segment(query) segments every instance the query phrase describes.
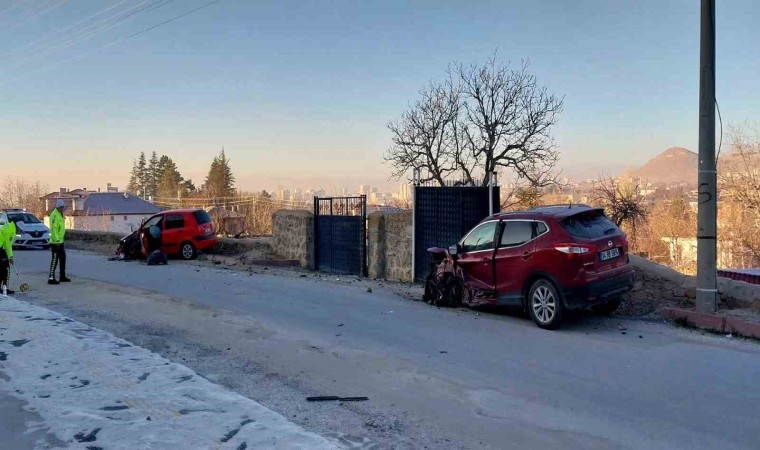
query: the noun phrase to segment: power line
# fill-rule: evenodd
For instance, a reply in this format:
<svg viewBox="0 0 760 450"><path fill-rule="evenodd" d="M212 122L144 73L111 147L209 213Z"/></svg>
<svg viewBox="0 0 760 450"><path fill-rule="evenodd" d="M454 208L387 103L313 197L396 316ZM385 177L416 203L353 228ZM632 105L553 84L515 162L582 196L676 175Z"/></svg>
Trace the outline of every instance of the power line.
<svg viewBox="0 0 760 450"><path fill-rule="evenodd" d="M45 8L45 5L50 1L55 2L55 3L43 10L33 14L24 20L2 30L2 31L6 33L11 31L22 26L47 13L54 10L68 2L68 0L45 0L41 6L41 7Z"/></svg>
<svg viewBox="0 0 760 450"><path fill-rule="evenodd" d="M212 0L212 1L184 13L180 14L162 22L130 35L89 51L84 52L72 58L65 60L46 66L45 66L33 72L35 73L42 72L61 65L67 62L72 62L80 59L94 52L101 50L106 49L132 38L174 21L219 2L221 0Z"/></svg>
<svg viewBox="0 0 760 450"><path fill-rule="evenodd" d="M77 26L103 14L132 0L123 0L118 3L104 9L73 24L56 31L46 34L37 40L19 47L16 49L8 53L8 55L13 55L28 47L34 48L36 45L47 40L51 40L51 37L59 35Z"/></svg>
<svg viewBox="0 0 760 450"><path fill-rule="evenodd" d="M65 37L63 42L58 42L52 45L38 49L23 57L14 62L13 65L17 67L26 60L34 59L36 56L51 52L55 50L66 48L78 43L84 42L101 33L115 28L132 19L136 15L142 12L154 10L164 6L174 0L159 0L146 5L149 1L144 1L123 11L117 13L107 18L88 26ZM127 12L128 14L122 15Z"/></svg>
<svg viewBox="0 0 760 450"><path fill-rule="evenodd" d="M146 4L150 0L142 0L142 2L132 6L128 6L126 9L119 11L112 15L95 21L77 29L76 28L61 36L43 41L42 45L38 45L34 48L30 49L23 54L8 62L16 67L28 60L34 59L38 56L51 52L55 50L68 47L72 44L92 36L105 29L107 25L113 21L117 23L122 19L120 16L141 6ZM19 53L18 50L12 53ZM83 22L81 20L78 24Z"/></svg>
<svg viewBox="0 0 760 450"><path fill-rule="evenodd" d="M104 47L107 48L111 46L142 34L169 23L191 14L195 12L205 8L215 3L217 3L221 0L213 0L201 6L162 22L141 31L128 36Z"/></svg>
<svg viewBox="0 0 760 450"><path fill-rule="evenodd" d="M31 0L21 0L21 1L1 11L0 10L0 14L5 14L10 12L22 5L29 2Z"/></svg>

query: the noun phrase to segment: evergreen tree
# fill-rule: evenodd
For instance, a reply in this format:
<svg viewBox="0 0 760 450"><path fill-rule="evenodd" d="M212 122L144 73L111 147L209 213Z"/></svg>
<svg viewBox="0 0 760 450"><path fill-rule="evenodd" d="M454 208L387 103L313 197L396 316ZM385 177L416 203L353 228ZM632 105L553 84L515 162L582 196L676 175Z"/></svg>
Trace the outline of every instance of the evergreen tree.
<svg viewBox="0 0 760 450"><path fill-rule="evenodd" d="M147 167L145 191L146 189L147 198L151 198L155 199L157 197L159 180L161 176L159 160L157 153L153 151Z"/></svg>
<svg viewBox="0 0 760 450"><path fill-rule="evenodd" d="M139 187L140 181L139 182L140 176L137 158L133 162L133 167L130 175L130 179L126 189L126 192L132 195L139 195L140 185Z"/></svg>
<svg viewBox="0 0 760 450"><path fill-rule="evenodd" d="M158 161L156 173L157 175L157 180L160 182L161 177L163 176L166 165L170 163L174 164L172 160L166 155L162 154L159 159ZM175 167L176 169L176 164Z"/></svg>
<svg viewBox="0 0 760 450"><path fill-rule="evenodd" d="M230 166L230 160L225 156L224 148L216 158L215 157L212 163L206 179L205 186L207 196L211 198L230 197L235 195L234 183L235 179Z"/></svg>
<svg viewBox="0 0 760 450"><path fill-rule="evenodd" d="M138 160L136 169L137 181L137 185L136 194L146 199L147 195L148 177L146 157L144 152L141 152Z"/></svg>
<svg viewBox="0 0 760 450"><path fill-rule="evenodd" d="M183 195L182 196L184 197L192 193L196 192L197 188L196 187L191 179L187 179L189 180L185 180L181 183L181 187Z"/></svg>
<svg viewBox="0 0 760 450"><path fill-rule="evenodd" d="M179 195L179 191L183 181L183 178L179 172L175 163L167 156L163 155L159 161L159 166L162 171L158 181L157 190L157 197L163 199L175 198Z"/></svg>

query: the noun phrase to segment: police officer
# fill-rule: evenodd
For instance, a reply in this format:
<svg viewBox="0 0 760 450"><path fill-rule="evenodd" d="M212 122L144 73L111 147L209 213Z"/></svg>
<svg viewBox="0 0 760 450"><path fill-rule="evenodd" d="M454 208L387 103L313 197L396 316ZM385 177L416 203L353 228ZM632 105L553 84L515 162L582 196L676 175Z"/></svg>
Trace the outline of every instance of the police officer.
<svg viewBox="0 0 760 450"><path fill-rule="evenodd" d="M6 214L0 213L0 294L5 286L5 293L11 295L15 293L9 286L11 265L14 263L13 256L13 245L16 235L16 230L15 223L8 220Z"/></svg>
<svg viewBox="0 0 760 450"><path fill-rule="evenodd" d="M62 282L70 282L71 280L66 277L66 255L64 246L65 228L65 220L63 214L65 207L65 202L60 198L56 203L56 207L52 212L50 216L50 245L52 256L48 284L56 285ZM56 266L60 263L60 273L59 282L55 278Z"/></svg>

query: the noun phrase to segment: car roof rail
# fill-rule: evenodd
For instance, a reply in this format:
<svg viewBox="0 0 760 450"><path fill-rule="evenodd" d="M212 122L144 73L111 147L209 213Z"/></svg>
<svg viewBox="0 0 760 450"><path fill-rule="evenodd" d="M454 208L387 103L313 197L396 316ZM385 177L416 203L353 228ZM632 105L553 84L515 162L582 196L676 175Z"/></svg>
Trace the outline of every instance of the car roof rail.
<svg viewBox="0 0 760 450"><path fill-rule="evenodd" d="M567 202L569 203L552 204L548 205L544 205L536 206L530 210L539 210L545 208L567 208L569 209L575 207L582 207L591 208L589 205L581 203L575 203Z"/></svg>

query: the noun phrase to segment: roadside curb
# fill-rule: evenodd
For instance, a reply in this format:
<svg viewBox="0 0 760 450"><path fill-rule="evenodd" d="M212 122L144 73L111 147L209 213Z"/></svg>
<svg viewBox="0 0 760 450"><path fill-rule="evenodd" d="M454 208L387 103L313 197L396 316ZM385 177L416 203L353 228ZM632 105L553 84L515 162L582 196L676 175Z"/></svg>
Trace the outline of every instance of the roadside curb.
<svg viewBox="0 0 760 450"><path fill-rule="evenodd" d="M675 308L666 308L661 311L661 316L667 320L676 321L684 321L689 325L701 329L712 331L719 333L727 333L755 339L760 339L760 324L746 321L733 317L729 317Z"/></svg>

